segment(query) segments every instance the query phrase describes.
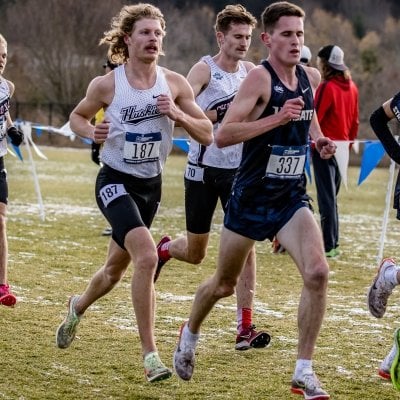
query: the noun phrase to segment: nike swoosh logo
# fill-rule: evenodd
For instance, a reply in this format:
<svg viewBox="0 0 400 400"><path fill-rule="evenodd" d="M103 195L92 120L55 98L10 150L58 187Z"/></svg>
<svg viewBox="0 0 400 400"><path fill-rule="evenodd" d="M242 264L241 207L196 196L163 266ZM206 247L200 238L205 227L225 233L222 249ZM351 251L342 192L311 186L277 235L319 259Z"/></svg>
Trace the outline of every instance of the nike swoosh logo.
<svg viewBox="0 0 400 400"><path fill-rule="evenodd" d="M302 92L303 94L306 93L309 89L309 87L307 87L307 88L303 90L302 88Z"/></svg>
<svg viewBox="0 0 400 400"><path fill-rule="evenodd" d="M153 95L153 98L157 98L161 95L160 94L158 95Z"/></svg>

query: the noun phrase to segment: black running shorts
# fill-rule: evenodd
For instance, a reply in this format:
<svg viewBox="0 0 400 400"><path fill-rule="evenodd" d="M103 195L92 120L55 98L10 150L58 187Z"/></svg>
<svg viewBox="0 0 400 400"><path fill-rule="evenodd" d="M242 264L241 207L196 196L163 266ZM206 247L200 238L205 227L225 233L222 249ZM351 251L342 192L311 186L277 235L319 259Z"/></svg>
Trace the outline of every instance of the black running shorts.
<svg viewBox="0 0 400 400"><path fill-rule="evenodd" d="M195 181L185 178L185 201L186 223L186 228L189 233L200 234L209 233L213 216L217 205L218 199L220 199L223 210L225 211L226 205L230 195L233 180L235 175L236 169L226 169L211 167L204 167L203 181Z"/></svg>
<svg viewBox="0 0 400 400"><path fill-rule="evenodd" d="M306 207L312 209L310 203L310 197L306 194L299 194L293 197L284 199L279 203L271 204L268 200L268 192L260 190L256 193L248 194L245 188L239 188L235 187L228 202L227 209L224 220L224 226L228 229L245 237L258 241L263 241L268 238L271 241L280 230L292 217L299 208Z"/></svg>
<svg viewBox="0 0 400 400"><path fill-rule="evenodd" d="M125 249L124 244L126 234L133 229L142 226L150 227L158 209L161 197L161 174L153 178L138 178L113 169L105 164L100 170L96 180L95 191L97 204L112 228L112 237L121 248Z"/></svg>

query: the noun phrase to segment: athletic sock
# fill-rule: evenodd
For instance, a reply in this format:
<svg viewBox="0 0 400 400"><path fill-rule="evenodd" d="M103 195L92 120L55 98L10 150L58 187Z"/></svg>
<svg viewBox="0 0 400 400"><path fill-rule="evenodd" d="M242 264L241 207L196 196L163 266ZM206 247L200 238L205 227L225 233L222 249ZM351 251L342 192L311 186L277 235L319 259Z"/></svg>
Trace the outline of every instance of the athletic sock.
<svg viewBox="0 0 400 400"><path fill-rule="evenodd" d="M392 265L394 266L391 266L386 269L384 274L385 280L389 282L393 287L399 284L397 277L397 273L400 269L400 267L396 265Z"/></svg>
<svg viewBox="0 0 400 400"><path fill-rule="evenodd" d="M237 311L237 333L239 334L244 330L249 328L252 324L252 309L250 308L238 308Z"/></svg>
<svg viewBox="0 0 400 400"><path fill-rule="evenodd" d="M294 375L293 375L295 379L299 379L303 378L305 370L312 371L312 360L302 359L298 359L296 362L295 370Z"/></svg>
<svg viewBox="0 0 400 400"><path fill-rule="evenodd" d="M397 349L396 345L393 345L389 353L385 358L381 364L381 367L388 368L386 369L390 370L391 365L390 361L393 361L397 351Z"/></svg>
<svg viewBox="0 0 400 400"><path fill-rule="evenodd" d="M194 349L196 346L200 336L200 334L195 334L193 333L189 330L188 323L186 323L183 328L181 336L181 341L183 341L189 347Z"/></svg>

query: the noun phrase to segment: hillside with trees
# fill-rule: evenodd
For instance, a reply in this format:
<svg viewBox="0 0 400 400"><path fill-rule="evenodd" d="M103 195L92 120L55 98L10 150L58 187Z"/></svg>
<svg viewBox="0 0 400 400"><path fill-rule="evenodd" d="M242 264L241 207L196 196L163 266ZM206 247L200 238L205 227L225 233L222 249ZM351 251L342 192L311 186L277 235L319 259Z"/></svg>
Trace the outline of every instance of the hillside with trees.
<svg viewBox="0 0 400 400"><path fill-rule="evenodd" d="M12 113L23 119L46 124L50 123L59 126L67 120L71 108L81 99L90 80L103 72L102 66L107 49L97 45L104 31L108 29L110 20L126 2L115 0L108 2L100 0L12 0L0 0L0 31L8 41L9 60L5 76L17 85L13 102ZM360 91L360 105L361 119L360 138L374 137L368 123L368 118L371 111L400 89L400 41L400 2L385 0L340 0L333 2L325 0L293 1L306 9L305 42L312 50L314 63L319 47L328 44L338 44L345 51L345 60ZM202 1L196 2L161 0L151 2L160 7L167 21L167 34L164 45L166 55L161 59L160 63L185 75L193 64L202 56L216 51L213 28L216 12L230 2L224 1ZM256 63L266 56L266 50L259 41L260 27L254 32L249 59ZM244 5L259 19L261 11L272 1L242 1Z"/></svg>

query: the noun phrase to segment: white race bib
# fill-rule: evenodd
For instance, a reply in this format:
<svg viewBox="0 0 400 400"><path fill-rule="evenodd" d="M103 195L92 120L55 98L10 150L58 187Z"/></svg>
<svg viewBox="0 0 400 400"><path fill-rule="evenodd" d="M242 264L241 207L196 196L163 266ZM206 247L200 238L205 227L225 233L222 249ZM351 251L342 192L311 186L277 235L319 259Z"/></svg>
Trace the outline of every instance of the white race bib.
<svg viewBox="0 0 400 400"><path fill-rule="evenodd" d="M161 132L149 133L145 134L139 133L135 133L127 132L125 136L125 140L123 152L124 162L132 164L137 164L156 161L159 159L161 142L162 137Z"/></svg>
<svg viewBox="0 0 400 400"><path fill-rule="evenodd" d="M204 173L204 168L199 166L196 166L188 164L187 165L185 172L185 178L192 181L198 181L202 182L203 181Z"/></svg>
<svg viewBox="0 0 400 400"><path fill-rule="evenodd" d="M266 177L285 179L294 179L299 177L303 174L305 163L307 146L285 146L273 145L266 169Z"/></svg>
<svg viewBox="0 0 400 400"><path fill-rule="evenodd" d="M117 198L127 194L127 193L123 184L109 184L100 189L100 195L103 203L106 208L111 202Z"/></svg>

